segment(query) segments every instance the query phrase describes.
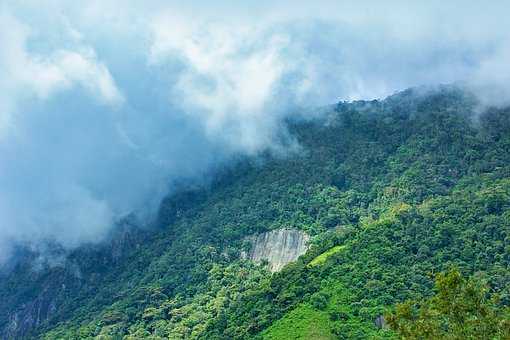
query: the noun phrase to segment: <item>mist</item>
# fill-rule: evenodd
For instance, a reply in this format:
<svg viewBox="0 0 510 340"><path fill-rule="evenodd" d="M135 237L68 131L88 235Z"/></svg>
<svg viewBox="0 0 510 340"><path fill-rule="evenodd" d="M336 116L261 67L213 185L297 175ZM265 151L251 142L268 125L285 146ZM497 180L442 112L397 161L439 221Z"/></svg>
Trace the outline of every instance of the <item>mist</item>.
<svg viewBox="0 0 510 340"><path fill-rule="evenodd" d="M170 2L92 1L77 5L62 1L51 1L37 5L26 2L6 1L0 7L0 262L7 261L16 245L39 249L49 242L54 242L67 249L102 241L119 218L133 212L149 220L163 196L172 191L172 183L181 179L206 180L215 168L228 164L239 155L255 156L266 151L282 154L299 148L283 123L289 117L314 118L317 107L345 100L382 98L395 92L413 86L461 82L477 93L482 105L508 105L510 97L510 28L506 17L510 7L506 1L481 2L433 1L421 4L410 4L405 1L340 3L333 1L301 2L297 1L269 2Z"/></svg>

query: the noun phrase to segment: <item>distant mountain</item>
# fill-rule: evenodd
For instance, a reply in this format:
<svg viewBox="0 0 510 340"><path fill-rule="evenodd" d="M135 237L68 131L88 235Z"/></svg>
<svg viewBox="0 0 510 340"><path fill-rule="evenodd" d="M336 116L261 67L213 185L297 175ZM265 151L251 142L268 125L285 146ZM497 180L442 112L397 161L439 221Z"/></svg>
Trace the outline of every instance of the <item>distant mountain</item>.
<svg viewBox="0 0 510 340"><path fill-rule="evenodd" d="M265 156L240 161L221 173L207 187L185 186L162 202L156 230L139 229L134 221L124 221L107 244L83 247L69 254L57 253L53 264L38 260L36 254L25 254L0 282L0 339L40 338L45 339L331 339L396 338L399 334L388 327L385 316L404 300L419 301L433 294L434 274L454 268L487 283L489 291L500 295L494 308L504 311L510 300L510 108L480 108L474 96L454 86L443 86L433 89L409 89L380 101L342 102L330 107L321 118L309 121L289 122L289 129L299 142L299 149L277 157Z"/></svg>

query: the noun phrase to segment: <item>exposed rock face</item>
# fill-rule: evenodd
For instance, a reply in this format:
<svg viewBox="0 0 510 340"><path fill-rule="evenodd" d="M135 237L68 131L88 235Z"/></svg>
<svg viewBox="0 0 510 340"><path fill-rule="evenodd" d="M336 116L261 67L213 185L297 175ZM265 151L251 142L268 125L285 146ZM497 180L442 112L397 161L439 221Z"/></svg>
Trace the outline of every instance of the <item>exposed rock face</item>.
<svg viewBox="0 0 510 340"><path fill-rule="evenodd" d="M120 222L117 228L112 232L111 241L96 245L86 245L69 254L62 254L62 260L55 264L43 263L39 272L33 261L37 254L27 257L26 261L19 264L18 273L19 277L28 280L40 281L41 290L30 298L21 299L16 295L8 297L0 296L0 308L8 311L4 320L0 320L0 340L10 340L30 338L34 330L48 322L62 317L61 310L64 301L73 297L82 288L86 289L88 283L94 283L101 279L101 270L112 267L124 260L130 255L131 250L136 248L144 241L148 233L136 227L136 222L130 217ZM16 304L20 299L24 303Z"/></svg>
<svg viewBox="0 0 510 340"><path fill-rule="evenodd" d="M50 290L41 293L39 296L29 303L23 305L19 309L9 316L9 320L7 325L0 335L0 339L5 340L24 338L31 330L38 326L50 317L54 313L56 312L57 307Z"/></svg>
<svg viewBox="0 0 510 340"><path fill-rule="evenodd" d="M389 329L389 327L383 315L378 315L374 322L376 326L377 327L381 329Z"/></svg>
<svg viewBox="0 0 510 340"><path fill-rule="evenodd" d="M278 229L250 237L252 244L252 246L247 258L259 263L264 260L267 260L269 264L269 269L273 272L279 271L287 264L294 261L308 250L308 246L309 236L305 233L296 229Z"/></svg>

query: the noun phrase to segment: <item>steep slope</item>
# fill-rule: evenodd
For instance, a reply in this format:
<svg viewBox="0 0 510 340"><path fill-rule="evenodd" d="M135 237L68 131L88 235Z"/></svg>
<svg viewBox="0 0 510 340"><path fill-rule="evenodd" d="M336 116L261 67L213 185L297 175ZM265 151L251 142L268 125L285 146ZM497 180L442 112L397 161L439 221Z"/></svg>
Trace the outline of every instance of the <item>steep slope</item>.
<svg viewBox="0 0 510 340"><path fill-rule="evenodd" d="M501 293L503 306L510 304L510 111L492 109L474 116L476 103L471 96L454 87L444 87L430 92L408 90L381 101L339 103L321 120L288 123L302 150L283 157L241 161L221 174L208 186L183 190L163 202L158 231L141 231L132 226L121 229L111 245L83 248L68 256L63 265L39 268L35 273L29 260L20 263L0 285L0 328L4 338L15 337L134 339L145 338L192 338L215 339L248 338L337 338L394 337L390 330L377 328L375 320L398 301L430 294L432 285L431 273L443 270L454 264L466 273L487 278L493 288ZM310 249L296 261L275 274L241 255L252 252L250 239L263 232L293 227L310 235ZM53 305L50 312L33 322L36 312L29 307L38 301ZM23 327L16 327L23 318L28 318Z"/></svg>

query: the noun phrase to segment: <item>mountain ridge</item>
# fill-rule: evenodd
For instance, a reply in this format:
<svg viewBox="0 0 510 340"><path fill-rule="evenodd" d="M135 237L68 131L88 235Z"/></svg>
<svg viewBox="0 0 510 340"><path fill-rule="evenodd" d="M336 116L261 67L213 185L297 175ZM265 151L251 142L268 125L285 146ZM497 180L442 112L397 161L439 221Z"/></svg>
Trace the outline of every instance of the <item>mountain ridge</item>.
<svg viewBox="0 0 510 340"><path fill-rule="evenodd" d="M147 230L128 227L109 245L79 249L68 255L65 266L46 267L34 273L30 262L20 263L0 285L0 297L9 307L0 309L1 338L103 338L107 339L168 338L270 338L295 315L303 315L303 333L353 338L396 336L391 330L377 328L373 321L397 302L430 294L432 283L426 274L456 264L467 274L486 273L495 289L503 293L503 304L508 304L510 245L508 196L510 192L510 110L491 108L478 114L474 96L455 86L441 86L431 90L409 89L379 101L339 102L321 119L290 122L289 132L298 139L303 152L261 161L246 159L230 169L211 186L184 190L164 200L159 215L161 230ZM311 234L310 250L295 263L272 275L265 268L241 259L240 252L246 249L245 236L290 226ZM34 303L42 300L53 308L40 319L34 318ZM318 256L338 246L344 249L329 256L319 266L307 266ZM15 315L30 316L26 327L9 328ZM310 329L313 320L323 320L317 324L328 329ZM485 259L474 255L485 253Z"/></svg>

